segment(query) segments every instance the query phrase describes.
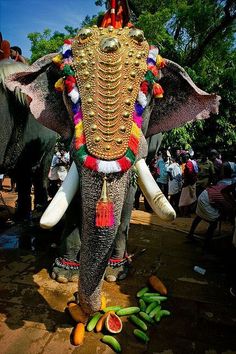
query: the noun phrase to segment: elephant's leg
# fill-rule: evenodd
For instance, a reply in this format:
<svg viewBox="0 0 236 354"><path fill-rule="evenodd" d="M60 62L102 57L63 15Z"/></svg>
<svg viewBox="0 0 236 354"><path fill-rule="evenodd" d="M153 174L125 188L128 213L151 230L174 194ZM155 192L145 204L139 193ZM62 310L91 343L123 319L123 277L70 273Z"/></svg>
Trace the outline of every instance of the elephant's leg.
<svg viewBox="0 0 236 354"><path fill-rule="evenodd" d="M16 179L17 188L18 196L17 203L17 207L15 215L15 219L17 220L30 219L31 209L31 182L32 184L31 176L31 172L25 166L21 166L23 167L17 169L17 174L15 175Z"/></svg>
<svg viewBox="0 0 236 354"><path fill-rule="evenodd" d="M33 176L34 194L34 208L35 208L40 211L45 209L47 205L48 195L48 186L49 182L48 175L53 155L55 143L56 143L56 139L53 137L50 138L46 136L49 140L46 145L45 149L41 154L43 155L38 158L39 161L41 161L37 163L37 167L34 168Z"/></svg>
<svg viewBox="0 0 236 354"><path fill-rule="evenodd" d="M102 229L95 226L95 219L96 203L100 197L103 182L100 176L93 172L87 169L82 169L81 178L82 203L83 209L82 236L82 240L80 258L81 263L80 268L79 300L83 310L87 313L92 313L100 309L101 303L101 288L103 276L110 257L113 251L115 238L120 222L121 214L127 189L127 181L129 177L129 172L120 175L116 175L110 180L108 177L108 194L114 203L115 226Z"/></svg>
<svg viewBox="0 0 236 354"><path fill-rule="evenodd" d="M47 203L47 196L48 198L47 189L47 184L40 168L36 168L33 174L33 180L32 178L34 189L34 208L43 209L46 207Z"/></svg>
<svg viewBox="0 0 236 354"><path fill-rule="evenodd" d="M134 199L137 187L132 185L131 184L126 195L124 205L122 211L121 217L121 221L115 240L114 249L111 257L109 260L108 266L105 273L105 279L109 282L113 282L117 280L121 280L125 279L128 273L130 263L129 263L127 258L125 258L127 254L127 244L129 228L131 215L133 207Z"/></svg>
<svg viewBox="0 0 236 354"><path fill-rule="evenodd" d="M61 283L66 283L69 281L73 282L78 281L79 275L79 255L81 246L79 224L78 215L80 215L80 202L77 194L69 206L66 214L65 225L61 238L60 242L59 251L59 257L55 259L52 269L51 275L53 279Z"/></svg>

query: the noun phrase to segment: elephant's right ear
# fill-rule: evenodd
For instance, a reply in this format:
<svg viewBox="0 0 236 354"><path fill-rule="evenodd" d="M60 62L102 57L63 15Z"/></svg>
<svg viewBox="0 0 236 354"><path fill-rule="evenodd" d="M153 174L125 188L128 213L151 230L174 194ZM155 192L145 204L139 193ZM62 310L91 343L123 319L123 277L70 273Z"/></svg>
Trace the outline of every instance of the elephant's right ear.
<svg viewBox="0 0 236 354"><path fill-rule="evenodd" d="M162 74L162 78L160 79L160 83L164 90L164 96L160 99L156 99L151 114L147 131L145 135L147 137L162 132L168 131L174 128L184 125L185 123L200 119L205 119L209 117L211 113L218 113L219 103L221 97L215 94L210 94L197 87L184 69L176 63L165 58L165 66L161 70Z"/></svg>
<svg viewBox="0 0 236 354"><path fill-rule="evenodd" d="M74 126L63 100L63 95L55 90L54 85L60 77L60 72L56 65L52 62L52 58L58 54L54 53L44 56L27 68L27 71L19 72L9 76L6 80L6 85L10 91L15 91L16 88L20 89L23 93L27 95L30 101L29 106L31 112L38 121L48 128L55 131L65 139L71 138L74 130Z"/></svg>

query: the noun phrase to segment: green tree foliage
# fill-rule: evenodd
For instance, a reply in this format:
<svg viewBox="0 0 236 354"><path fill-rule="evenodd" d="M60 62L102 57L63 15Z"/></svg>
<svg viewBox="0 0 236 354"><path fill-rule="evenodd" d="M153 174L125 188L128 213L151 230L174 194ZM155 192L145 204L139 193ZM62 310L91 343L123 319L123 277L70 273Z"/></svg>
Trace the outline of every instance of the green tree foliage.
<svg viewBox="0 0 236 354"><path fill-rule="evenodd" d="M49 29L45 29L42 34L38 32L28 33L28 37L31 42L31 51L32 53L30 61L32 63L41 57L47 54L51 53L58 52L63 44L65 39L71 38L75 37L79 29L80 28L74 28L70 26L66 25L64 28L66 32L61 32L57 31L53 32ZM94 25L97 23L97 16L86 16L81 25L81 27L86 27ZM101 12L98 16L102 16Z"/></svg>
<svg viewBox="0 0 236 354"><path fill-rule="evenodd" d="M165 133L163 144L167 146L177 146L185 148L189 145L193 146L195 150L205 150L209 147L225 150L233 150L236 143L236 128L235 124L236 100L236 73L235 69L236 57L235 32L236 4L235 0L130 0L129 5L135 19L135 25L144 30L145 36L150 43L158 46L162 56L175 61L184 67L197 85L205 91L216 93L222 97L219 115L213 116L209 120L189 123L184 126ZM57 52L62 44L64 39L75 35L78 30L65 25L65 33L53 32L47 29L42 33L30 33L28 37L32 44L32 62L44 55L51 52ZM89 26L95 24L97 20L96 16L91 17L86 16L81 26ZM103 0L96 0L96 4L101 6L109 2Z"/></svg>
<svg viewBox="0 0 236 354"><path fill-rule="evenodd" d="M209 120L187 124L183 127L175 129L165 134L163 144L167 146L177 145L185 148L190 144L197 150L205 151L208 147L214 147L223 150L234 150L236 142L236 119L235 115L236 107L236 80L235 61L236 57L235 42L235 31L236 5L235 1L201 0L188 0L144 1L132 0L130 3L137 16L137 26L143 29L146 37L150 43L156 44L159 48L162 56L175 61L184 67L197 85L207 92L214 92L222 97L220 107L219 115L213 116Z"/></svg>
<svg viewBox="0 0 236 354"><path fill-rule="evenodd" d="M39 58L47 54L51 53L58 52L59 49L63 44L64 39L74 37L77 32L78 29L75 29L69 26L65 26L65 29L67 33L63 33L56 31L52 34L52 31L49 29L45 29L42 34L38 32L29 33L28 36L31 42L31 50L32 54L31 59L31 63L32 63Z"/></svg>

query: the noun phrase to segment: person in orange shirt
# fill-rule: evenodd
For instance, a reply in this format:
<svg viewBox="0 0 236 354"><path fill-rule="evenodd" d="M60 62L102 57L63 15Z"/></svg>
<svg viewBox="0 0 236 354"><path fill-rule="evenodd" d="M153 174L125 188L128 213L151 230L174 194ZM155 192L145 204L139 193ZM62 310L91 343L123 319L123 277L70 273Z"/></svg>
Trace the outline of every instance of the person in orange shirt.
<svg viewBox="0 0 236 354"><path fill-rule="evenodd" d="M9 59L10 55L10 44L7 40L3 40L2 34L0 31L0 60L7 59Z"/></svg>
<svg viewBox="0 0 236 354"><path fill-rule="evenodd" d="M127 0L117 0L119 1L113 0L111 0L107 2L108 11L107 9L107 11L101 20L98 21L99 25L99 27L105 27L112 26L115 28L121 28L126 26L131 27L133 27L132 23L129 22L131 11Z"/></svg>

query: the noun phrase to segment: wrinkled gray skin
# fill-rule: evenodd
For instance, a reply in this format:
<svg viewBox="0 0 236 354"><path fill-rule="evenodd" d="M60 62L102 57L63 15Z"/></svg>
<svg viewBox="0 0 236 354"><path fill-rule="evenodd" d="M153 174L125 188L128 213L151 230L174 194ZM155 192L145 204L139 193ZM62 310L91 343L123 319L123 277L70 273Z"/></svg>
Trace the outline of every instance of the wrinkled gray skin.
<svg viewBox="0 0 236 354"><path fill-rule="evenodd" d="M82 218L81 227L81 236L79 298L82 308L88 314L100 310L101 300L101 291L102 279L109 259L114 248L116 236L120 225L123 209L129 207L125 204L127 194L131 183L132 169L124 173L108 174L108 193L114 204L115 214L115 223L114 227L102 229L95 227L95 216L96 202L100 197L103 179L103 175L82 167L79 162L75 160L78 170L80 182ZM186 122L197 118L207 118L207 112L216 112L218 105L216 95L209 95L197 89L181 67L167 60L163 72L164 80L160 82L166 92L164 99L156 101L149 96L148 105L143 115L144 120L143 131L146 137L182 125ZM27 73L20 73L8 80L8 87L12 90L17 87L30 96L32 100L30 107L33 114L40 122L50 128L54 129L65 138L71 137L73 130L70 115L69 103L64 95L64 102L61 96L52 89L59 76L56 69L51 62L51 58L56 54L52 54L43 58L35 63ZM146 140L141 138L139 148L137 159L147 156L147 147ZM127 216L131 214L132 206L130 204Z"/></svg>
<svg viewBox="0 0 236 354"><path fill-rule="evenodd" d="M21 103L15 95L4 87L0 81L0 114L1 120L0 143L0 173L8 173L16 179L18 194L18 202L15 217L20 220L29 218L31 210L31 187L33 182L35 196L34 205L42 208L47 206L47 189L48 173L56 141L57 134L37 122L26 105ZM8 61L4 60L0 62L0 76L4 75L4 69L7 64L8 72L10 64L11 72L20 65L16 63L8 64ZM20 64L22 68L25 65Z"/></svg>

